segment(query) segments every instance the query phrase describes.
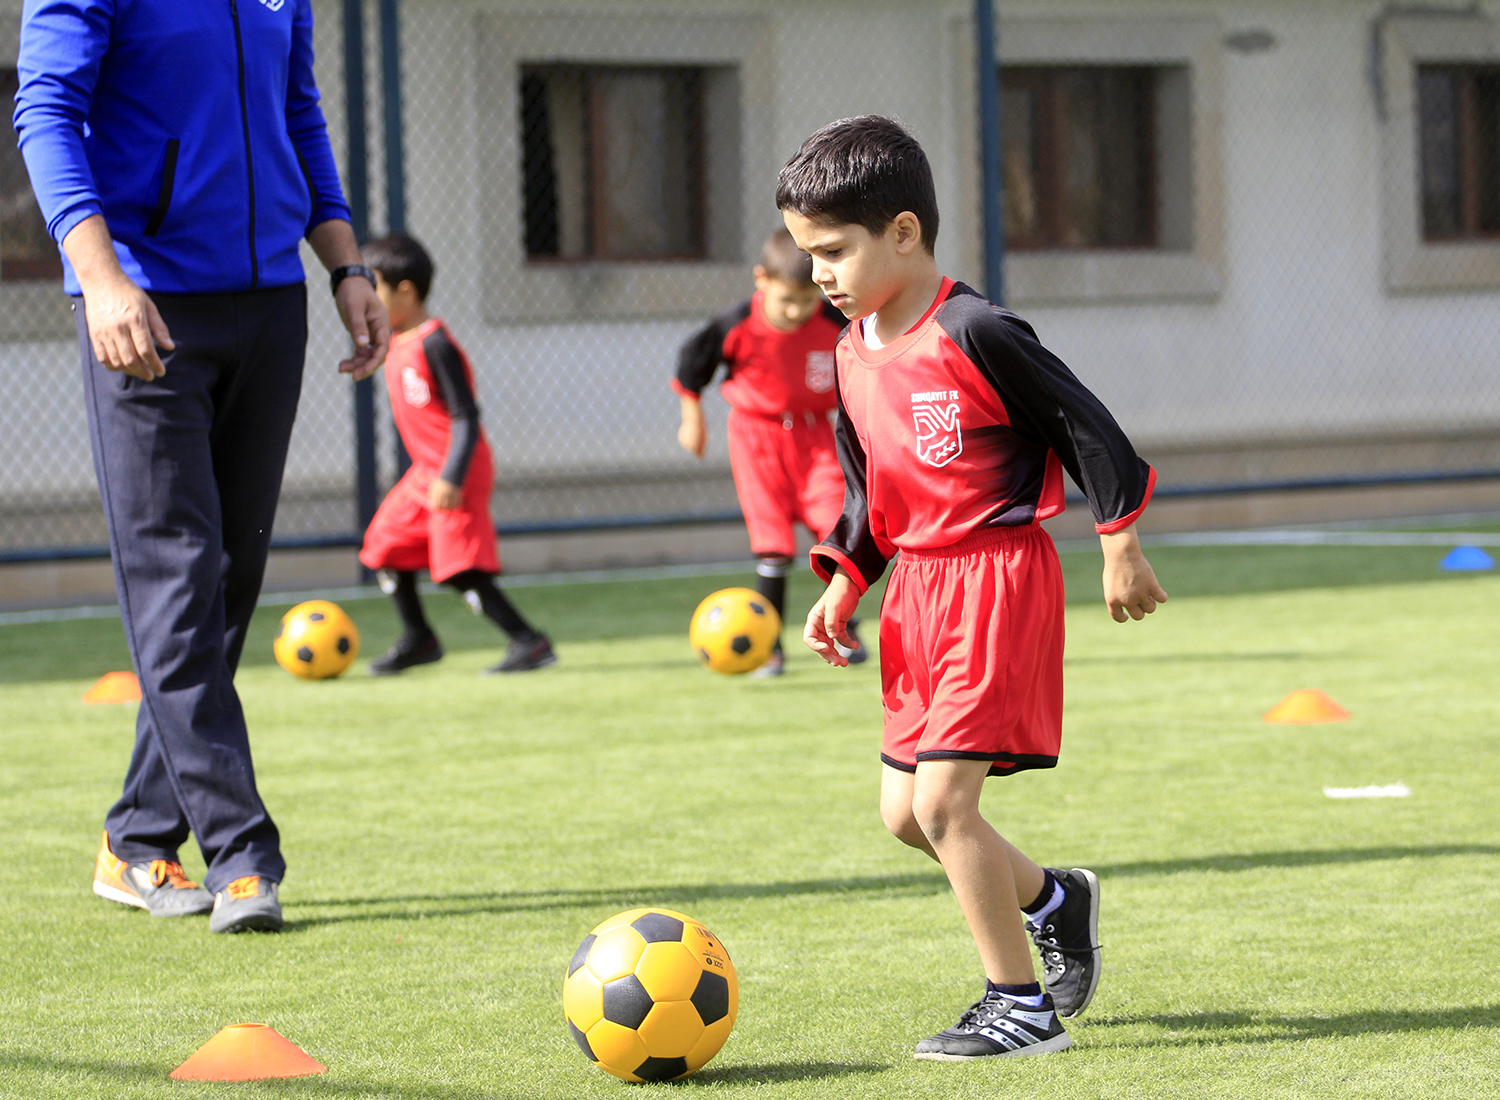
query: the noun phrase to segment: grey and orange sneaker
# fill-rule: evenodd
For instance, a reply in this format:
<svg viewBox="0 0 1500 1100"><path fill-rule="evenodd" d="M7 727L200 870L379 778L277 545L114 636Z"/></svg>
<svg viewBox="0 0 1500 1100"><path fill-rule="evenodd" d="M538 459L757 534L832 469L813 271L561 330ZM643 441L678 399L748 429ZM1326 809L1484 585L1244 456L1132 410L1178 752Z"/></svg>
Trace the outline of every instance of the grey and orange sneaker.
<svg viewBox="0 0 1500 1100"><path fill-rule="evenodd" d="M278 896L278 883L258 874L236 878L214 896L209 931L216 933L234 933L246 931L279 931L284 923Z"/></svg>
<svg viewBox="0 0 1500 1100"><path fill-rule="evenodd" d="M97 854L93 890L101 898L143 909L155 917L171 917L202 914L213 908L213 896L200 886L186 877L180 863L162 859L133 863L118 859L110 850L108 835L105 831Z"/></svg>
<svg viewBox="0 0 1500 1100"><path fill-rule="evenodd" d="M991 991L962 1014L955 1025L917 1044L914 1055L918 1060L963 1061L978 1059L1036 1055L1067 1050L1072 1041L1058 1019L1050 996L1043 994L1039 1007L1029 1007L996 991Z"/></svg>

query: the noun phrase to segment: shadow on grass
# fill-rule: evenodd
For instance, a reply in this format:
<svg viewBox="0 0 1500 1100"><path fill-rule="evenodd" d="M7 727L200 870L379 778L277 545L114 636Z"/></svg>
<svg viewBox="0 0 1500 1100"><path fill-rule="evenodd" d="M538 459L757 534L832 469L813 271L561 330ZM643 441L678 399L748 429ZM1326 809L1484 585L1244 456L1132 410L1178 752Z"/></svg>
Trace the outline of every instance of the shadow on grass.
<svg viewBox="0 0 1500 1100"><path fill-rule="evenodd" d="M340 923L421 919L613 906L621 910L644 905L687 908L707 900L775 898L822 895L921 896L948 890L948 882L940 870L908 874L761 883L624 887L589 890L557 890L310 899L292 904L287 932ZM1185 859L1097 865L1092 868L1102 879L1159 876L1206 871L1228 873L1271 867L1288 868L1452 856L1500 856L1500 845L1443 845L1242 853ZM295 913L303 907L341 910L329 915L298 918Z"/></svg>
<svg viewBox="0 0 1500 1100"><path fill-rule="evenodd" d="M674 1084L681 1087L727 1085L761 1085L795 1081L813 1080L851 1075L871 1075L888 1071L892 1067L883 1063L838 1063L793 1062L747 1065L705 1069Z"/></svg>
<svg viewBox="0 0 1500 1100"><path fill-rule="evenodd" d="M23 1072L64 1075L85 1075L100 1081L111 1081L122 1087L150 1082L167 1082L170 1068L112 1061L91 1061L45 1056L0 1049L0 1081L14 1083L14 1074Z"/></svg>
<svg viewBox="0 0 1500 1100"><path fill-rule="evenodd" d="M1138 1037L1121 1036L1116 1046L1136 1048L1282 1042L1370 1035L1385 1035L1474 1028L1500 1029L1500 1004L1418 1010L1376 1010L1329 1016L1281 1016L1270 1014L1227 1012L1106 1017L1090 1021L1088 1028L1090 1034L1117 1028L1153 1027L1167 1033Z"/></svg>
<svg viewBox="0 0 1500 1100"><path fill-rule="evenodd" d="M339 899L313 899L298 902L284 928L284 932L347 922L426 919L590 907L615 906L622 910L639 906L688 907L706 900L849 894L924 895L948 890L948 883L941 871L910 874L765 883L563 890ZM339 908L350 911L328 916L295 918L295 911L302 906Z"/></svg>
<svg viewBox="0 0 1500 1100"><path fill-rule="evenodd" d="M1323 849L1252 853L1238 853L1174 860L1144 861L1091 867L1100 878L1146 877L1199 872L1234 872L1272 867L1289 868L1386 861L1410 858L1435 858L1451 856L1500 856L1500 846L1480 844L1450 844L1419 846L1391 846L1363 849Z"/></svg>
<svg viewBox="0 0 1500 1100"><path fill-rule="evenodd" d="M15 1075L22 1073L80 1078L133 1091L145 1085L159 1085L164 1092L192 1086L170 1080L170 1070L160 1065L82 1060L0 1050L0 1081L15 1083ZM417 1100L446 1100L455 1094L452 1086L340 1078L316 1075L234 1083L232 1088L247 1095L370 1096ZM883 1073L892 1067L881 1063L789 1062L710 1068L670 1085L687 1090L695 1086L758 1085ZM523 1100L529 1093L491 1091L486 1087L484 1095L495 1100ZM213 1083L203 1082L200 1087L214 1088Z"/></svg>

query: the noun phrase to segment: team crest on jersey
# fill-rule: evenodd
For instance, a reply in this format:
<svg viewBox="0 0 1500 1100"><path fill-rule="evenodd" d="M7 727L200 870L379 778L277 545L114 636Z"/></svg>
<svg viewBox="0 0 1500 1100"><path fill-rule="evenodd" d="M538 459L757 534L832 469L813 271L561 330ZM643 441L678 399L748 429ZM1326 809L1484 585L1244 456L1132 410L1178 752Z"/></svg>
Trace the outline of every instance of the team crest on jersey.
<svg viewBox="0 0 1500 1100"><path fill-rule="evenodd" d="M285 5L285 0L261 0L259 1L271 11L278 11Z"/></svg>
<svg viewBox="0 0 1500 1100"><path fill-rule="evenodd" d="M959 390L945 390L912 394L912 413L917 433L916 452L920 460L935 467L945 466L962 453L962 431L960 421Z"/></svg>
<svg viewBox="0 0 1500 1100"><path fill-rule="evenodd" d="M407 404L419 408L426 406L431 401L431 392L426 380L411 366L402 367L401 376L402 393Z"/></svg>
<svg viewBox="0 0 1500 1100"><path fill-rule="evenodd" d="M825 393L832 389L834 384L835 356L833 351L811 351L807 353L805 383L807 388L814 393Z"/></svg>

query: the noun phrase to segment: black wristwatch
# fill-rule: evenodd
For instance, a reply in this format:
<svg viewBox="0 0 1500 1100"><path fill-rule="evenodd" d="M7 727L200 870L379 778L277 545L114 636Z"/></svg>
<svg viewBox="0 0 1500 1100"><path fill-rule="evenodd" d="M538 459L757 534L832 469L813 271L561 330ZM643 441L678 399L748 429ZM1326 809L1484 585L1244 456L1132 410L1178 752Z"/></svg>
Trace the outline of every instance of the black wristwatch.
<svg viewBox="0 0 1500 1100"><path fill-rule="evenodd" d="M337 267L330 272L331 291L335 294L339 286L344 279L351 276L359 276L368 280L372 287L377 286L375 273L367 266L360 264L350 264Z"/></svg>

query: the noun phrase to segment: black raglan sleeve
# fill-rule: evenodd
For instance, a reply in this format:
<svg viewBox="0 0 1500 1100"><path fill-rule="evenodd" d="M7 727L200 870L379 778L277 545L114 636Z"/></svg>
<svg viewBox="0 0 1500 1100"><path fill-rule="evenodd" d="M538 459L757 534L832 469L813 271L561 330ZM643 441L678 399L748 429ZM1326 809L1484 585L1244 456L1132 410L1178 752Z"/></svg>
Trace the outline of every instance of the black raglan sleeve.
<svg viewBox="0 0 1500 1100"><path fill-rule="evenodd" d="M719 315L687 339L681 346L678 356L678 365L673 387L679 394L698 396L710 385L720 364L725 362L724 345L730 331L750 316L751 302L746 300Z"/></svg>
<svg viewBox="0 0 1500 1100"><path fill-rule="evenodd" d="M429 368L438 386L448 411L450 423L450 441L440 477L457 487L463 485L480 432L479 412L461 355L440 326L423 339L422 346Z"/></svg>
<svg viewBox="0 0 1500 1100"><path fill-rule="evenodd" d="M1056 355L1045 349L1028 323L963 287L944 309L943 327L991 383L1011 414L1013 429L1049 447L1090 502L1097 531L1108 534L1132 524L1144 509L1154 488L1155 472L1136 453L1130 441L1103 404Z"/></svg>
<svg viewBox="0 0 1500 1100"><path fill-rule="evenodd" d="M810 551L811 568L825 582L831 580L837 568L842 565L863 593L880 578L889 561L878 549L870 529L867 490L867 456L846 411L835 379L835 391L838 398L838 415L835 427L835 443L846 486L843 511L830 534Z"/></svg>

